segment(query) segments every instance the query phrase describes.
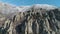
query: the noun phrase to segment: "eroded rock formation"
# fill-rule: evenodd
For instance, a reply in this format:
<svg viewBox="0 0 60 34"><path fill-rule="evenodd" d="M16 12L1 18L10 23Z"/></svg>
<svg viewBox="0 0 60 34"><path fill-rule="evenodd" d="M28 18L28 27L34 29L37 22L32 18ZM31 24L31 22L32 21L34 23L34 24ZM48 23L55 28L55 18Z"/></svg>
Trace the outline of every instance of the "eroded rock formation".
<svg viewBox="0 0 60 34"><path fill-rule="evenodd" d="M20 12L15 15L11 18L7 18L4 22L4 25L3 23L1 28L0 26L0 33L3 34L60 34L60 24L59 26L60 22L60 10L57 8L48 10L47 8L47 10L43 8L39 8L31 7L32 8L28 8L30 9L24 12Z"/></svg>

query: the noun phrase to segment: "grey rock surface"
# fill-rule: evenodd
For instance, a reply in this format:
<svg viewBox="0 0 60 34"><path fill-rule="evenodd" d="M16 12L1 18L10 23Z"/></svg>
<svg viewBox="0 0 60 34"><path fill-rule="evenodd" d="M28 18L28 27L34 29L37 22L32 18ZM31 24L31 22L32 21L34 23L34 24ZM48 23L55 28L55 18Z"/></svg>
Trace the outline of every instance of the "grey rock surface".
<svg viewBox="0 0 60 34"><path fill-rule="evenodd" d="M47 5L48 6L44 5L43 4L43 8L42 5L33 5L33 6L27 9L24 8L25 10L24 9L22 13L22 11L16 14L15 15L15 12L13 16L7 14L5 15L0 12L0 34L60 34L60 9L58 8ZM11 16L11 18L7 17L10 16Z"/></svg>

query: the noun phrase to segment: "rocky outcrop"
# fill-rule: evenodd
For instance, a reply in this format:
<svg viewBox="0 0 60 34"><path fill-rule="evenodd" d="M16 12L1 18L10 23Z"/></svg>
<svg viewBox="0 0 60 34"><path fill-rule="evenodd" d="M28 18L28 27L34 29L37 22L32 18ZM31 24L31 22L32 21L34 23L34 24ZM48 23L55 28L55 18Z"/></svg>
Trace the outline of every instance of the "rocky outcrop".
<svg viewBox="0 0 60 34"><path fill-rule="evenodd" d="M38 7L34 6L33 6L27 10L23 11L25 12L20 12L15 15L11 18L9 18L5 19L4 23L0 29L0 33L3 34L59 34L60 32L60 24L59 26L60 22L60 17L59 19L60 15L60 11L59 8L55 8L51 9L52 8L48 9L49 7L49 5L47 9L46 7L45 9L41 7L36 8Z"/></svg>
<svg viewBox="0 0 60 34"><path fill-rule="evenodd" d="M55 15L58 14L60 12L58 9L50 10L49 11L41 8L40 9L35 9L34 11L33 9L29 10L25 12L20 13L19 15L22 15L19 18L17 18L17 15L15 20L16 21L16 27L15 27L18 34L58 34L60 28L59 28L59 25L58 24L59 22L58 21L60 21L58 18L59 18L59 15ZM57 11L58 13L56 13ZM17 19L19 19L18 21ZM18 23L19 25L17 25ZM58 16L56 17L56 16ZM57 17L58 17L58 18ZM20 24L19 23L20 23Z"/></svg>

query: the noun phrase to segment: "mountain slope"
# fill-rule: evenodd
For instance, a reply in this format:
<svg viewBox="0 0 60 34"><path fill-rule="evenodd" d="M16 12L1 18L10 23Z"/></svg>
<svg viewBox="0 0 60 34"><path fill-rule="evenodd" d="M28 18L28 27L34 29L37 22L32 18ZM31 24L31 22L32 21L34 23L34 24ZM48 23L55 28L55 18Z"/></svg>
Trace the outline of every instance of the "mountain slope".
<svg viewBox="0 0 60 34"><path fill-rule="evenodd" d="M59 34L58 30L59 32L60 29L60 25L59 27L60 21L59 17L60 17L59 15L60 11L58 9L48 10L50 11L40 8L36 9L35 7L25 12L20 12L20 14L16 15L15 19L16 17L15 21L14 19L15 26L17 33L22 34ZM18 16L19 15L21 16ZM21 30L21 31L20 32L20 30Z"/></svg>
<svg viewBox="0 0 60 34"><path fill-rule="evenodd" d="M1 12L4 12L4 13L1 14L0 15L2 15L2 14L4 15L4 13L5 13L5 15L7 15L7 16L2 16L5 17L5 20L2 20L5 23L1 24L0 31L1 34L59 34L60 33L60 9L59 8L51 5L47 5L47 4L36 4L31 6L21 6L21 7L15 7L15 8L13 8L9 6L12 9L7 8L8 6L5 7L5 8L7 8L7 9L4 9L4 7L3 8ZM15 13L15 9L17 10L18 9L18 11L16 11L16 13ZM7 13L5 12L5 10L7 10ZM13 12L12 13L10 12L12 10ZM7 17L10 16L11 18ZM2 22L0 22L0 23L2 23ZM12 17L11 14L12 14ZM4 9L4 11L3 10ZM5 6L5 5L4 6ZM12 13L13 13L13 14ZM1 16L0 16L1 17ZM0 20L1 21L1 20Z"/></svg>

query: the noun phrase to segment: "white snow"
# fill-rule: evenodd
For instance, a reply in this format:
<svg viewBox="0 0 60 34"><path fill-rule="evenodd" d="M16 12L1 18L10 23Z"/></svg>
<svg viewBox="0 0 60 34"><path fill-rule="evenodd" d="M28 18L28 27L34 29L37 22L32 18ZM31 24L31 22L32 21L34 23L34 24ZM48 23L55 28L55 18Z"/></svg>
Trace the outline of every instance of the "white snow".
<svg viewBox="0 0 60 34"><path fill-rule="evenodd" d="M10 4L0 3L0 12L6 14L14 13L19 12L24 12L28 10L33 7L37 9L42 8L48 10L58 8L56 6L45 4L37 4L30 6L14 6Z"/></svg>
<svg viewBox="0 0 60 34"><path fill-rule="evenodd" d="M48 10L58 8L56 6L45 4L36 4L32 6L35 6L33 7L37 9L42 8Z"/></svg>

